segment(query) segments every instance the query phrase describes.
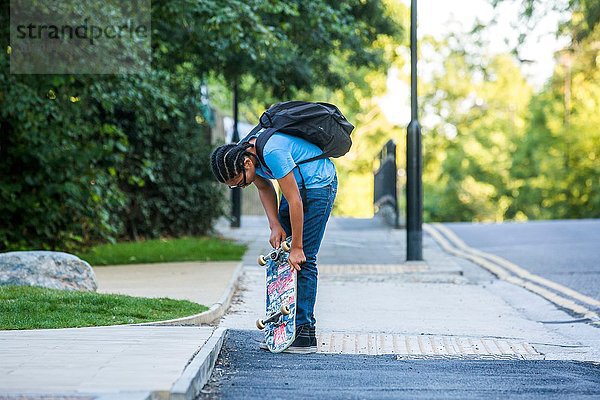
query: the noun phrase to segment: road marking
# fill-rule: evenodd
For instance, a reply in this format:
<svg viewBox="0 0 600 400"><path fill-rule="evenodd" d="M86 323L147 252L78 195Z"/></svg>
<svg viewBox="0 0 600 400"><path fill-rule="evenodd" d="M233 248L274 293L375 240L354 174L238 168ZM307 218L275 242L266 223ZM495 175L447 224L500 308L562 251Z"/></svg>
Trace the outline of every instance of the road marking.
<svg viewBox="0 0 600 400"><path fill-rule="evenodd" d="M440 224L434 224L434 227L440 231L456 246L463 250L487 259L505 268L524 279L532 281L553 289L589 305L596 307L600 307L600 301L580 293L563 285L534 274L503 258L496 255L484 252L474 248L470 247L463 241L450 229Z"/></svg>
<svg viewBox="0 0 600 400"><path fill-rule="evenodd" d="M440 224L424 224L424 229L443 249L449 253L469 260L485 268L500 279L522 287L541 296L557 305L591 320L593 325L597 325L600 318L595 312L573 301L548 290L540 285L550 288L564 295L590 305L600 307L600 302L564 286L534 274L498 256L486 253L470 247L448 228Z"/></svg>
<svg viewBox="0 0 600 400"><path fill-rule="evenodd" d="M389 355L396 355L397 359L468 359L521 360L544 359L544 355L535 350L531 344L516 339L486 338L431 335L406 335L390 333L359 333L337 332L326 332L317 334L318 353L341 354Z"/></svg>

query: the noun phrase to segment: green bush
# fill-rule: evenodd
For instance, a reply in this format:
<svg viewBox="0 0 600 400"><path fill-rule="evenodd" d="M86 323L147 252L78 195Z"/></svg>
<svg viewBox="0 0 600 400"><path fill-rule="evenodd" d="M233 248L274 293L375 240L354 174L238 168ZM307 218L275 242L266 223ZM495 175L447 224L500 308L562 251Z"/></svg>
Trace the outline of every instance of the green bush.
<svg viewBox="0 0 600 400"><path fill-rule="evenodd" d="M136 76L94 78L88 77L30 77L3 73L0 77L0 122L3 134L0 140L0 240L0 250L35 248L73 250L88 244L127 236L131 238L206 234L221 211L221 189L213 180L208 163L209 157L208 127L203 123L204 111L199 100L200 80L183 70L177 75L164 71L149 71ZM8 55L4 53L0 62L4 72L8 69Z"/></svg>
<svg viewBox="0 0 600 400"><path fill-rule="evenodd" d="M188 64L178 67L174 74L167 71L152 71L134 84L137 90L127 97L122 95L128 88L119 85L99 88L98 95L103 96L113 107L113 112L104 116L126 134L128 146L124 161L120 169L116 171L120 188L127 197L123 221L125 233L132 240L139 237L152 238L161 236L202 235L209 231L214 221L222 212L222 189L214 179L209 165L210 131L204 122L207 112L200 99L201 81L195 76L192 67Z"/></svg>
<svg viewBox="0 0 600 400"><path fill-rule="evenodd" d="M25 77L6 73L8 66L7 55L4 51L0 59L0 67L4 73L0 74L0 122L2 134L0 138L0 229L0 250L35 248L46 249L71 249L79 247L86 241L104 240L115 236L119 229L119 222L111 215L122 205L124 198L108 171L123 161L123 155L118 146L118 133L106 126L95 123L92 112L81 103L71 101L70 97L82 92L77 88L82 83L73 78L34 76Z"/></svg>
<svg viewBox="0 0 600 400"><path fill-rule="evenodd" d="M206 234L222 211L223 189L215 183L209 168L208 112L205 99L201 99L201 81L212 75L222 78L229 85L251 75L256 81L256 89L242 101L266 100L260 90L282 99L291 97L300 90L309 91L317 85L339 89L352 80L343 66L383 66L381 51L372 44L384 35L400 34L401 28L389 18L387 2L375 0L361 2L295 1L240 1L152 0L152 67L132 75L10 75L9 0L0 1L0 251L38 248L74 251L99 242L128 238ZM111 2L87 4L58 2L72 13L92 12L94 19L110 22L115 8L128 6ZM130 47L108 49L131 58Z"/></svg>
<svg viewBox="0 0 600 400"><path fill-rule="evenodd" d="M9 72L8 1L0 1L0 34L2 49L0 56L0 225L0 251L34 249L76 251L98 242L113 241L121 237L203 235L209 231L215 219L221 215L222 190L212 179L209 164L209 128L206 122L206 108L200 101L201 73L186 62L161 68L153 67L132 75L15 75Z"/></svg>

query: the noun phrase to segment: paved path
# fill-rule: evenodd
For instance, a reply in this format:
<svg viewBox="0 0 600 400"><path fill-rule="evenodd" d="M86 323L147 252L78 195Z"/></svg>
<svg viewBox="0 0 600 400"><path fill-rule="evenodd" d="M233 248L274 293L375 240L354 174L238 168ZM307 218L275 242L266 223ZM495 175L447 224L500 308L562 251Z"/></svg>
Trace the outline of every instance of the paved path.
<svg viewBox="0 0 600 400"><path fill-rule="evenodd" d="M305 358L283 354L274 355L256 350L261 334L254 329L254 321L264 313L264 272L255 262L256 255L268 249L266 221L260 218L243 219L243 228L229 233L249 242L250 250L246 257L241 291L231 311L221 322L220 326L235 329L226 343L211 385L205 389L212 396L227 398L244 398L258 395L277 398L290 393L301 396L310 394L313 386L320 395L346 398L425 397L481 397L520 393L525 398L560 393L574 396L597 395L598 369L595 364L577 364L571 360L600 362L600 329L586 324L546 324L541 321L572 320L570 316L542 298L522 288L497 279L482 269L464 260L444 253L430 237L424 236L424 262L404 263L405 232L386 228L375 221L331 219L319 258L319 287L316 313L319 353ZM465 358L476 364L461 364ZM381 354L366 357L359 354ZM449 367L457 370L444 372Z"/></svg>
<svg viewBox="0 0 600 400"><path fill-rule="evenodd" d="M261 334L248 331L231 331L215 369L215 381L206 387L200 399L253 399L257 398L280 399L300 398L339 399L464 399L468 398L487 399L515 398L524 399L573 398L598 399L600 383L600 366L596 364L565 361L496 361L474 360L467 361L447 360L426 361L400 360L391 355L381 356L370 356L315 354L311 355L272 354L258 349L254 344Z"/></svg>
<svg viewBox="0 0 600 400"><path fill-rule="evenodd" d="M11 394L11 399L17 399L20 394L39 395L54 395L64 398L72 396L89 396L86 398L119 399L146 399L158 393L168 394L177 382L182 382L182 374L190 361L201 352L206 341L214 333L214 327L154 326L114 326L67 329L16 331L0 331L0 399ZM100 293L116 293L146 297L166 297L189 300L209 306L221 300L240 262L212 262L208 263L169 263L105 267L95 267Z"/></svg>
<svg viewBox="0 0 600 400"><path fill-rule="evenodd" d="M535 274L542 276L569 287L595 299L600 300L600 220L564 220L560 221L532 221L525 223L482 224L458 223L445 224L470 246L505 258Z"/></svg>
<svg viewBox="0 0 600 400"><path fill-rule="evenodd" d="M265 218L244 218L243 229L222 231L249 244L240 289L231 312L221 320L220 327L246 330L231 333L207 396L220 395L227 397L270 397L265 390L271 388L275 397L282 393L281 386L273 383L278 377L298 394L311 393L311 381L322 395L337 394L336 388L353 397L352 387L359 391L378 388L379 397L392 396L399 387L408 389L396 393L408 397L433 397L457 393L456 397L511 394L510 384L520 386L524 397L539 393L556 394L558 389L574 396L587 396L598 383L597 365L575 363L571 360L600 362L600 329L584 324L545 324L540 321L568 320L569 316L542 298L524 289L496 279L488 273L464 260L446 255L430 237L424 237L425 262L404 263L405 232L390 229L372 220L332 219L320 255L320 277L317 311L320 354L303 358L287 355L273 355L255 350L261 335L254 330L254 321L264 313L264 270L256 265L257 255L268 250L268 231ZM180 378L189 360L193 366L209 346L202 347L214 330L210 327L123 326L106 328L0 332L0 393L100 394L103 398L146 398L151 391L164 394ZM175 292L179 286L168 283L175 268L159 279L143 278L157 290L164 286ZM210 283L208 279L190 280L188 274L185 287L201 289ZM231 392L224 391L226 381L239 386ZM145 288L143 283L128 284L132 291ZM456 361L461 358L484 360L461 364ZM498 385L498 393L488 390L489 385ZM386 354L382 356L365 356L356 354ZM541 359L558 361L537 364ZM115 270L127 276L127 270Z"/></svg>
<svg viewBox="0 0 600 400"><path fill-rule="evenodd" d="M135 296L156 298L165 297L190 301L205 305L209 307L220 299L239 263L240 262L183 262L96 267L94 269L98 283L98 293L114 293Z"/></svg>
<svg viewBox="0 0 600 400"><path fill-rule="evenodd" d="M0 396L12 393L68 394L121 395L125 398L146 398L153 391L169 391L195 353L199 350L213 332L212 327L123 326L69 329L17 331L0 331Z"/></svg>
<svg viewBox="0 0 600 400"><path fill-rule="evenodd" d="M578 360L600 360L600 329L577 323L552 325L544 324L539 321L573 320L571 317L544 299L524 289L499 280L475 265L444 253L429 236L424 236L424 256L427 262L405 263L398 257L405 245L405 231L390 229L371 220L350 220L333 218L327 229L319 259L320 275L316 313L318 331L326 336L333 332L342 336L347 333L399 334L409 336L426 335L508 339L531 344L545 359ZM250 251L245 258L245 267L241 285L244 289L229 314L221 321L221 327L254 330L254 321L264 314L264 270L255 263L256 254L267 249L263 218L244 218L243 229L228 232L249 242ZM340 242L353 245L340 250ZM349 346L347 351L356 351L360 346ZM385 264L391 260L396 261L397 265ZM353 273L343 273L344 268Z"/></svg>

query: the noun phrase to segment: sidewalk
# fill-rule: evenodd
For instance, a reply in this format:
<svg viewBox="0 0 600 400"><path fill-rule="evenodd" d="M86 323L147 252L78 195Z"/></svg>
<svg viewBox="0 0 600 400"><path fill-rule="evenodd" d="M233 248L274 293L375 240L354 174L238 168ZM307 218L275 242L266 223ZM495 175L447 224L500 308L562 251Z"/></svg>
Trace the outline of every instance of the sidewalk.
<svg viewBox="0 0 600 400"><path fill-rule="evenodd" d="M0 331L0 398L12 394L15 398L19 394L69 396L87 396L104 399L148 399L153 391L168 393L180 376L190 360L212 335L212 327L115 326L91 328L21 331Z"/></svg>
<svg viewBox="0 0 600 400"><path fill-rule="evenodd" d="M395 354L401 358L426 358L437 357L504 359L544 359L600 361L600 330L589 325L573 323L545 324L539 321L569 321L574 319L546 300L518 286L499 280L483 269L465 260L445 253L432 238L424 234L424 262L405 262L405 231L391 229L375 220L331 218L319 255L319 283L316 311L319 351L324 353L369 354ZM268 225L263 217L245 217L242 222L242 230L226 230L222 233L249 242L249 251L245 258L241 297L221 323L226 328L252 330L256 319L264 314L264 272L256 265L255 256L268 250Z"/></svg>
<svg viewBox="0 0 600 400"><path fill-rule="evenodd" d="M46 330L0 331L0 398L39 398L45 395L53 395L59 398L115 399L190 398L188 391L207 378L223 338L223 332L211 326L151 326L137 325ZM176 325L191 325L203 320L210 321L221 316L230 303L241 266L239 262L186 262L102 267L94 268L101 293L115 293L146 297L166 297L193 301L212 308L191 321L178 321Z"/></svg>
<svg viewBox="0 0 600 400"><path fill-rule="evenodd" d="M98 281L98 293L111 293L153 298L167 297L172 299L187 300L209 307L220 300L240 262L181 262L93 267Z"/></svg>
<svg viewBox="0 0 600 400"><path fill-rule="evenodd" d="M600 361L600 330L583 324L543 324L538 321L568 321L571 317L540 297L522 288L499 280L484 270L460 258L449 256L428 236L424 235L424 261L405 263L405 231L391 229L375 220L331 218L319 256L319 289L316 314L319 352L338 354L394 354L400 359L434 359L445 358L531 360L547 359ZM143 326L0 332L0 398L11 392L15 400L18 394L52 394L76 398L121 399L170 398L194 398L208 378L225 336L224 329L242 329L259 340L261 334L254 328L255 320L264 314L264 269L256 265L257 256L269 250L269 230L265 217L243 217L241 229L231 230L226 224L219 227L222 234L246 243L250 246L244 257L240 288L230 310L219 322L219 327ZM140 294L185 298L205 289L213 280L208 273L204 279L193 279L184 270L172 269L159 278L134 281L139 275L139 268L114 267L99 271L100 290L136 291ZM210 274L224 272L214 283L226 281L232 270L215 268ZM120 281L128 276L132 279L127 285ZM177 276L182 277L183 286L177 285Z"/></svg>

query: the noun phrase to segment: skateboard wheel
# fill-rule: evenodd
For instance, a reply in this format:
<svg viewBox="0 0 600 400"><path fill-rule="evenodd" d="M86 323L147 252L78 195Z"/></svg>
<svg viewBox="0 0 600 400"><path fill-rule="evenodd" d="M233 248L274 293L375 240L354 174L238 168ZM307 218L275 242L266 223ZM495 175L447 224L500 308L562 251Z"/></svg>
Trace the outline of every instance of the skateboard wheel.
<svg viewBox="0 0 600 400"><path fill-rule="evenodd" d="M280 308L281 313L284 315L288 315L292 312L291 311L288 305L282 305Z"/></svg>
<svg viewBox="0 0 600 400"><path fill-rule="evenodd" d="M258 319L256 322L256 326L259 330L263 330L265 328L265 324L262 319Z"/></svg>
<svg viewBox="0 0 600 400"><path fill-rule="evenodd" d="M281 248L286 252L289 252L291 249L290 243L286 241L285 241L281 244Z"/></svg>
<svg viewBox="0 0 600 400"><path fill-rule="evenodd" d="M263 255L260 255L258 259L258 264L261 266L265 266L267 263L267 261Z"/></svg>

